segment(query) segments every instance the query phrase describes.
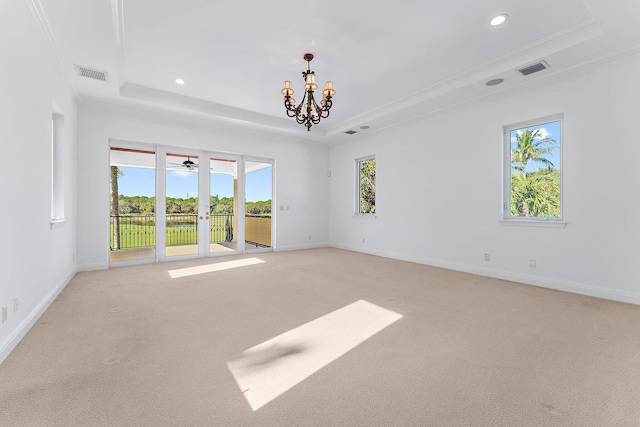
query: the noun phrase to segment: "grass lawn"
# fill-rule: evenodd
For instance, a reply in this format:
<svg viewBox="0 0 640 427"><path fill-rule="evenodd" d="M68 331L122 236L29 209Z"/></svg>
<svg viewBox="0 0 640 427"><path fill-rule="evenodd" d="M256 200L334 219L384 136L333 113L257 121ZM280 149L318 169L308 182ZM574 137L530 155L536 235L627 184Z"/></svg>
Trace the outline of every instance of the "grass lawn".
<svg viewBox="0 0 640 427"><path fill-rule="evenodd" d="M142 225L120 224L120 249L136 248L155 247L156 235L156 227L153 225ZM166 230L166 238L167 246L173 246L197 244L197 230L195 225L169 226ZM222 242L226 241L226 227L223 225L216 225L211 227L210 236L210 242ZM114 248L114 241L113 225L110 226L110 247Z"/></svg>

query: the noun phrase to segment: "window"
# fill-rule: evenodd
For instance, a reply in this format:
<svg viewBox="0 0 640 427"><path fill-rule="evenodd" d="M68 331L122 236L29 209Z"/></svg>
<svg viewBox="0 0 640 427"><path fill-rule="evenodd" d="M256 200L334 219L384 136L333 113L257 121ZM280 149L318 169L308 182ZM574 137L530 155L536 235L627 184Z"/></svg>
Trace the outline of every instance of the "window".
<svg viewBox="0 0 640 427"><path fill-rule="evenodd" d="M55 224L64 224L64 175L63 152L64 116L56 112L52 113L51 154L51 225L53 229Z"/></svg>
<svg viewBox="0 0 640 427"><path fill-rule="evenodd" d="M562 220L561 191L561 141L562 115L557 115L537 120L504 127L504 180L503 219L524 220Z"/></svg>
<svg viewBox="0 0 640 427"><path fill-rule="evenodd" d="M362 158L356 159L356 215L374 215L376 211L375 209L376 187L376 161L375 156L368 156Z"/></svg>

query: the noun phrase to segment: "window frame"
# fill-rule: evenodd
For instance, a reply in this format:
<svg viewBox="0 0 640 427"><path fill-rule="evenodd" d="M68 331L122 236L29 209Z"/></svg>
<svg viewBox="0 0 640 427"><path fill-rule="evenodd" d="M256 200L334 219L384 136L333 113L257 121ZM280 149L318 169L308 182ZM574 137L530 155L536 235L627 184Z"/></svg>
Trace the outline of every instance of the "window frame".
<svg viewBox="0 0 640 427"><path fill-rule="evenodd" d="M376 213L369 213L361 212L360 207L361 209L360 201L361 193L360 174L361 168L360 166L363 162L371 160L376 160L375 154L356 158L354 162L355 166L355 175L354 177L355 181L354 218L376 219ZM373 199L376 200L377 198L377 193ZM377 171L377 160L376 162L376 173ZM377 174L376 176L376 183L377 181Z"/></svg>
<svg viewBox="0 0 640 427"><path fill-rule="evenodd" d="M50 225L51 229L62 226L66 222L65 213L64 165L64 146L65 118L60 109L54 104L51 119L51 200Z"/></svg>
<svg viewBox="0 0 640 427"><path fill-rule="evenodd" d="M503 147L503 182L502 197L501 222L506 225L519 225L536 226L563 227L567 224L564 220L564 191L563 187L564 183L563 175L564 117L564 113L559 113L551 115L507 125L502 127ZM521 129L537 127L543 127L544 125L559 122L558 148L559 164L556 169L559 169L560 177L559 189L560 193L559 217L511 216L511 210L512 171L511 150L511 139L510 135L512 131Z"/></svg>

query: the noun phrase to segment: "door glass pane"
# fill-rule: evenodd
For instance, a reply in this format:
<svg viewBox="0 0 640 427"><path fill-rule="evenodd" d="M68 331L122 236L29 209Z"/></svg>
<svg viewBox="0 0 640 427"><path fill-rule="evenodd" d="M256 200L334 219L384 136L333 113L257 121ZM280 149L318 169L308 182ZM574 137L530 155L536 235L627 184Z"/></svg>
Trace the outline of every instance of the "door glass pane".
<svg viewBox="0 0 640 427"><path fill-rule="evenodd" d="M198 244L198 157L184 154L167 153L166 166L166 256L194 255L199 253Z"/></svg>
<svg viewBox="0 0 640 427"><path fill-rule="evenodd" d="M261 248L270 248L272 244L271 233L272 170L272 163L246 161L245 167L245 250L253 250Z"/></svg>
<svg viewBox="0 0 640 427"><path fill-rule="evenodd" d="M110 208L110 262L141 259L155 259L156 234L155 199L155 152L112 147L110 151L110 183L111 187Z"/></svg>
<svg viewBox="0 0 640 427"><path fill-rule="evenodd" d="M236 196L237 186L237 161L217 158L210 158L210 193L209 197L210 201L210 229L209 233L210 239L209 252L213 253L237 251L237 245L236 235L237 225L237 200Z"/></svg>

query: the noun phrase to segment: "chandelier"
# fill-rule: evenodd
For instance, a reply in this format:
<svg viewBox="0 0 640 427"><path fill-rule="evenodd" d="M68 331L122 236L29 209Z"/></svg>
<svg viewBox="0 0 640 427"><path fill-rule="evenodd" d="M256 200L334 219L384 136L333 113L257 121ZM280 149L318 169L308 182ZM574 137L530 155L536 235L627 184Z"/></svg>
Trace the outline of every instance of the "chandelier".
<svg viewBox="0 0 640 427"><path fill-rule="evenodd" d="M314 98L314 90L318 88L315 79L315 72L310 70L310 61L314 58L313 54L307 53L303 57L308 63L308 70L301 72L305 81L305 92L302 101L296 107L296 101L293 96L294 92L291 81L284 81L281 93L284 95L284 106L289 117L295 117L297 123L305 125L309 132L312 125L320 122L321 118L325 118L329 116L329 111L332 106L332 98L335 94L333 87L333 82L327 80L323 92L323 97L319 105Z"/></svg>

